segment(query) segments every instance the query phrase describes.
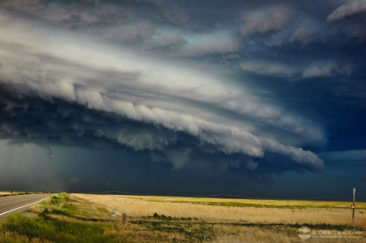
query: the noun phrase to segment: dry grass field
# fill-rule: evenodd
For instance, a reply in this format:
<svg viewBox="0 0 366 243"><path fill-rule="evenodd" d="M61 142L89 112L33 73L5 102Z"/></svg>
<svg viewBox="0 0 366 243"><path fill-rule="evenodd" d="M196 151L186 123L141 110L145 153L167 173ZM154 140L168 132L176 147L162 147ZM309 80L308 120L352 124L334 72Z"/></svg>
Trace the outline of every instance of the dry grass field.
<svg viewBox="0 0 366 243"><path fill-rule="evenodd" d="M366 227L366 203L361 203L357 204L356 216L354 221L352 221L350 203L344 202L327 202L305 201L258 200L240 199L195 198L167 197L152 197L148 196L144 197L128 196L102 195L76 194L79 197L89 200L120 212L123 210L132 216L143 216L152 215L155 213L162 214L173 217L189 217L202 219L211 222L241 222L267 224L318 224L345 225ZM222 203L222 206L217 206L216 202ZM241 202L245 206L239 206Z"/></svg>
<svg viewBox="0 0 366 243"><path fill-rule="evenodd" d="M0 196L6 196L11 194L11 192L5 191L0 191Z"/></svg>
<svg viewBox="0 0 366 243"><path fill-rule="evenodd" d="M366 242L366 218L364 213L365 203L358 204L356 219L353 223L351 217L351 209L345 207L350 203L338 202L327 202L260 200L202 198L162 197L128 196L106 195L76 194L59 193L53 197L33 206L23 213L13 214L7 217L5 221L0 224L0 242L30 242L34 243L47 242L172 242L213 242L217 243L248 242L310 242L314 243L329 242ZM122 221L122 212L127 213L128 224L124 225Z"/></svg>
<svg viewBox="0 0 366 243"><path fill-rule="evenodd" d="M223 199L213 198L160 197L150 196L130 196L75 194L76 196L103 206L118 213L126 212L132 218L147 217L155 214L175 218L193 218L213 226L213 230L216 232L214 242L299 242L300 237L307 238L310 234L311 242L366 242L365 234L366 226L366 203L358 203L354 222L351 216L350 202L344 202L296 201L278 200ZM311 232L300 233L299 229L304 225L309 227Z"/></svg>
<svg viewBox="0 0 366 243"><path fill-rule="evenodd" d="M13 192L7 191L0 191L0 197L7 196L22 195L29 194L40 193L42 192L23 192L11 191Z"/></svg>

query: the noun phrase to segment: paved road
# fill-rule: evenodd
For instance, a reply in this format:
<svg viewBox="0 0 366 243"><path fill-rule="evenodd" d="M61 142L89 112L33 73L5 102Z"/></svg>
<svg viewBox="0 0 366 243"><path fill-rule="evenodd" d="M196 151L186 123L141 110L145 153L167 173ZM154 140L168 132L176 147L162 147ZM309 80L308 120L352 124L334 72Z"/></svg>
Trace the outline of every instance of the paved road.
<svg viewBox="0 0 366 243"><path fill-rule="evenodd" d="M48 197L52 196L52 194L29 194L25 195L9 196L4 197L0 197L0 220L11 213L20 211L24 210L28 207L47 198Z"/></svg>

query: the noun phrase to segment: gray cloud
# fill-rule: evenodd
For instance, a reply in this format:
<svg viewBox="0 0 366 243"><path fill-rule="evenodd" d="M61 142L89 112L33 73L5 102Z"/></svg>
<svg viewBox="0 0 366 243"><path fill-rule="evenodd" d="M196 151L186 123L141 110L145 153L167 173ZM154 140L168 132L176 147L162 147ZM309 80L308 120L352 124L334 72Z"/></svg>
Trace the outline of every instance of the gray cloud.
<svg viewBox="0 0 366 243"><path fill-rule="evenodd" d="M181 52L183 56L198 56L214 54L227 54L234 53L238 51L242 48L242 46L239 41L233 38L228 37L220 40L215 40L201 41L197 43L190 43L182 48Z"/></svg>
<svg viewBox="0 0 366 243"><path fill-rule="evenodd" d="M278 63L274 63L270 61L249 61L245 62L240 63L241 69L247 72L267 76L271 76L285 78L291 80L305 80L311 78L322 78L334 76L349 76L352 72L352 67L349 65L340 65L330 61L316 62L314 60L314 63L309 65L304 64L300 66L296 65L284 64Z"/></svg>
<svg viewBox="0 0 366 243"><path fill-rule="evenodd" d="M324 26L324 23L311 19L305 19L307 20L302 20L301 22L295 29L292 33L288 40L289 43L301 43L306 45L310 43L310 42L314 42L326 39L325 36L333 35L332 34L332 28L329 26Z"/></svg>
<svg viewBox="0 0 366 243"><path fill-rule="evenodd" d="M294 68L287 65L276 64L271 62L263 62L248 61L246 62L241 63L241 67L244 71L264 75L269 75L279 77L291 78L296 72Z"/></svg>
<svg viewBox="0 0 366 243"><path fill-rule="evenodd" d="M352 70L353 69L349 66L339 67L339 66L333 63L330 63L326 64L322 64L314 65L310 66L303 71L302 76L305 78L323 77L327 77L336 74L342 76L351 74Z"/></svg>
<svg viewBox="0 0 366 243"><path fill-rule="evenodd" d="M247 36L259 36L273 33L281 30L287 26L292 18L294 14L290 8L283 6L279 7L274 7L265 9L261 9L247 12L241 17L244 22L244 26L242 29L242 33Z"/></svg>
<svg viewBox="0 0 366 243"><path fill-rule="evenodd" d="M0 3L0 8L12 11L17 11L33 13L40 11L43 11L45 7L41 2L40 0L14 0L10 1L6 0Z"/></svg>

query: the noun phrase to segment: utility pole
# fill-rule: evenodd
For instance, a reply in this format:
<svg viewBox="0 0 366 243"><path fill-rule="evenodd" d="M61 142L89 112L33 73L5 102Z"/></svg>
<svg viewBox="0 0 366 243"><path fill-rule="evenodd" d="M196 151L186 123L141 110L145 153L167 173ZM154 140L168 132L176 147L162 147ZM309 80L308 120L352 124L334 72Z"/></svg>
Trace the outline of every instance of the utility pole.
<svg viewBox="0 0 366 243"><path fill-rule="evenodd" d="M352 218L354 221L355 211L355 202L356 192L356 188L353 188L353 202L351 206L352 210Z"/></svg>

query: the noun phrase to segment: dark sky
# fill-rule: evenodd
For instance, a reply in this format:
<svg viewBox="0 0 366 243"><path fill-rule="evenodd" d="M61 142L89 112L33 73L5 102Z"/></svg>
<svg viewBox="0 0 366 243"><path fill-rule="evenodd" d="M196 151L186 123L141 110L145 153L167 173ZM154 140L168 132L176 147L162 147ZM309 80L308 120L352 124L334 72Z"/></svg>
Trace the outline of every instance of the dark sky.
<svg viewBox="0 0 366 243"><path fill-rule="evenodd" d="M351 200L352 187L357 187L359 200L366 200L366 0L232 1L175 1L171 0L93 1L1 0L0 5L0 190L42 190L84 192L118 191L131 193L204 196L227 195L242 197Z"/></svg>

